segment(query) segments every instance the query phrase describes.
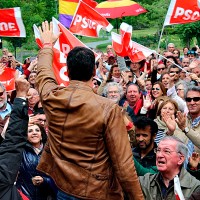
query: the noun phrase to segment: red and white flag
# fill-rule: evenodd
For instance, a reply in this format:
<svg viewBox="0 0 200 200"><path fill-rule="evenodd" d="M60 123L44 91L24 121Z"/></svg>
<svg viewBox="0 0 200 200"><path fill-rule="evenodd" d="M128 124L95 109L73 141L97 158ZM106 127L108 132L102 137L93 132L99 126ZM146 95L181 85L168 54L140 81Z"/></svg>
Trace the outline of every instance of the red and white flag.
<svg viewBox="0 0 200 200"><path fill-rule="evenodd" d="M95 10L87 4L84 2L80 0L75 14L71 23L70 28L69 30L73 33L79 35L93 37L97 37L99 36L99 32L101 28L109 32L112 30L113 26L108 22L106 18L101 15Z"/></svg>
<svg viewBox="0 0 200 200"><path fill-rule="evenodd" d="M178 175L176 175L174 179L174 191L176 200L185 200L185 199L182 192L179 179Z"/></svg>
<svg viewBox="0 0 200 200"><path fill-rule="evenodd" d="M132 26L129 25L123 22L120 26L120 35L116 33L112 32L111 34L112 38L112 44L113 48L118 56L122 56L123 57L128 55L132 62L138 62L144 59L150 55L151 54L155 52L155 51L152 50L131 40L132 34Z"/></svg>
<svg viewBox="0 0 200 200"><path fill-rule="evenodd" d="M68 54L70 50L77 46L80 46L88 48L88 47L77 38L66 28L57 20L54 18L52 18L53 24L53 31L56 35L61 32L61 34L56 42L53 47L54 56L53 57L53 70L58 84L67 86L69 84L69 80L66 63L66 59ZM33 26L36 40L37 45L38 43L39 48L42 48L42 44L40 34L38 29L36 25ZM97 57L98 56L95 52L95 56Z"/></svg>
<svg viewBox="0 0 200 200"><path fill-rule="evenodd" d="M19 7L14 7L16 8L12 8L0 9L0 36L9 37L26 37L26 33L24 25L22 19L21 15L21 11Z"/></svg>
<svg viewBox="0 0 200 200"><path fill-rule="evenodd" d="M177 24L183 24L193 22L200 20L200 0L171 0L170 6L169 6L167 14L165 19L164 26L168 25Z"/></svg>
<svg viewBox="0 0 200 200"><path fill-rule="evenodd" d="M6 67L3 72L4 73L0 74L0 81L5 87L7 92L9 92L15 90L15 76L16 70L11 68L8 68Z"/></svg>

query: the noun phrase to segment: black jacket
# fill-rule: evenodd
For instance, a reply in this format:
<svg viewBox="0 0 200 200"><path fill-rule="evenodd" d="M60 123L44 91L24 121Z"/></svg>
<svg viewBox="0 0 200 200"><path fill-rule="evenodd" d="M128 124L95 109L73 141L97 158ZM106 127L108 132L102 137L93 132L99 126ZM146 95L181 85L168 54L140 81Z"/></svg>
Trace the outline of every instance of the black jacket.
<svg viewBox="0 0 200 200"><path fill-rule="evenodd" d="M9 124L7 129L6 136L4 140L0 146L0 199L3 200L21 200L21 196L19 194L15 185L14 185L18 172L21 163L22 155L27 139L27 133L28 121L27 102L24 100L20 98L16 98L13 105L13 109L11 113Z"/></svg>
<svg viewBox="0 0 200 200"><path fill-rule="evenodd" d="M142 158L141 157L141 153L139 148L137 147L136 147L132 150L134 158L144 167L147 168L154 166L156 166L156 154L154 152L154 148L157 148L157 145L154 141L154 147L147 155Z"/></svg>
<svg viewBox="0 0 200 200"><path fill-rule="evenodd" d="M53 180L49 177L47 176L43 173L38 171L36 168L39 162L42 152L42 151L37 155L34 150L31 144L27 143L27 144L23 153L23 156L20 169L19 172L16 185L18 189L20 189L23 193L24 194L32 200L46 200L48 196L54 196L54 192L55 186ZM37 186L33 185L32 180L33 176L34 178L36 176L40 176L42 177L44 181L41 185Z"/></svg>

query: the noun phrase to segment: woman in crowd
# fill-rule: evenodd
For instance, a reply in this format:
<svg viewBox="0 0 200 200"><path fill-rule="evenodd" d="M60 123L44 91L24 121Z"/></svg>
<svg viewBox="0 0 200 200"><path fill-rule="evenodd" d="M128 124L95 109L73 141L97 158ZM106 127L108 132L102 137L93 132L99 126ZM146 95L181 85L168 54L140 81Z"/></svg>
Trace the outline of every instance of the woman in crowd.
<svg viewBox="0 0 200 200"><path fill-rule="evenodd" d="M158 127L158 131L157 135L155 139L155 142L158 144L161 139L167 135L174 135L179 138L186 144L187 144L188 139L182 132L178 127L178 126L175 120L177 112L178 112L178 107L177 103L173 100L169 98L166 98L160 105L158 108L157 115L156 119L154 121L157 123Z"/></svg>
<svg viewBox="0 0 200 200"><path fill-rule="evenodd" d="M38 171L37 170L36 168L39 162L44 145L47 139L47 137L44 129L40 125L32 124L28 126L28 142L23 153L23 157L17 181L17 185L18 189L22 191L25 195L29 197L30 200L47 200L47 198L52 198L53 200L54 194L53 190L54 192L55 187L53 182L51 178L46 176L46 175Z"/></svg>
<svg viewBox="0 0 200 200"><path fill-rule="evenodd" d="M112 65L112 66L110 70L108 75L107 82L113 81L119 83L121 79L121 73L119 68L117 64L116 64Z"/></svg>
<svg viewBox="0 0 200 200"><path fill-rule="evenodd" d="M187 90L187 85L183 82L178 82L180 83L176 84L176 89L177 95L183 99L184 101L185 99L185 94Z"/></svg>
<svg viewBox="0 0 200 200"><path fill-rule="evenodd" d="M161 79L160 80L166 89L168 89L170 80L170 76L168 72L164 73L161 75Z"/></svg>

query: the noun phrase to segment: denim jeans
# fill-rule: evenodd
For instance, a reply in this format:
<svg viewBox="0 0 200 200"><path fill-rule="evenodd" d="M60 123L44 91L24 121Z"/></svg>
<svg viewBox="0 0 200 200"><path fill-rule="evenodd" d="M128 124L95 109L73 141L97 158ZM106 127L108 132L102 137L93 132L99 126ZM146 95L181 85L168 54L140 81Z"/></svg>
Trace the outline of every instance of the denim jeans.
<svg viewBox="0 0 200 200"><path fill-rule="evenodd" d="M58 190L57 195L57 200L80 200L77 198L67 194L60 190Z"/></svg>

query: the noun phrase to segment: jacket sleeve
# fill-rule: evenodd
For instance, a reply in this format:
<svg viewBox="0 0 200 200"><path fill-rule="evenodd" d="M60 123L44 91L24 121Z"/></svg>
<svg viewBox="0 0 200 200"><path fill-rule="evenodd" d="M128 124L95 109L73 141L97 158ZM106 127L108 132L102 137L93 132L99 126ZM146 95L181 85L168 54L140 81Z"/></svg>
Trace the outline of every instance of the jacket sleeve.
<svg viewBox="0 0 200 200"><path fill-rule="evenodd" d="M190 128L188 133L186 135L192 142L196 147L200 148L200 132L197 130L199 129L195 130L192 128Z"/></svg>
<svg viewBox="0 0 200 200"><path fill-rule="evenodd" d="M132 154L130 144L128 140L128 137L125 125L122 116L121 110L118 105L113 105L112 109L111 110L107 116L105 120L106 120L105 141L108 151L110 158L111 158L114 170L119 182L128 198L132 200L139 200L137 199L143 200L143 195L135 168L134 163L132 158Z"/></svg>
<svg viewBox="0 0 200 200"><path fill-rule="evenodd" d="M27 139L28 118L28 114L27 103L26 101L20 98L16 98L14 101L13 109L11 113L9 122L5 138L1 145L0 146L0 189L10 185L13 185L16 179L19 168L21 163L22 155Z"/></svg>
<svg viewBox="0 0 200 200"><path fill-rule="evenodd" d="M38 89L40 95L43 96L49 93L49 92L57 87L58 87L54 73L52 68L53 56L53 50L50 48L44 48L40 50L38 56L38 65L37 72L36 85Z"/></svg>

